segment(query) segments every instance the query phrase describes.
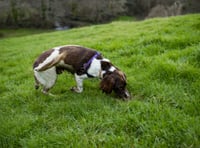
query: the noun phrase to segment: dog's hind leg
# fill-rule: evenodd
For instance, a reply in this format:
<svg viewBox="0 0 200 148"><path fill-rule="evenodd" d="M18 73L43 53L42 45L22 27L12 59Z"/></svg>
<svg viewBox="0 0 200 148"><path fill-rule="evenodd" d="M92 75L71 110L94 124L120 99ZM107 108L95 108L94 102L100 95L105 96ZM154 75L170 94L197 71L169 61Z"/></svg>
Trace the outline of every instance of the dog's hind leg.
<svg viewBox="0 0 200 148"><path fill-rule="evenodd" d="M40 83L43 87L42 91L44 94L48 94L48 91L53 87L55 83L57 78L56 69L57 68L53 67L44 71L34 71L35 78L37 79L36 86L37 88L39 85Z"/></svg>
<svg viewBox="0 0 200 148"><path fill-rule="evenodd" d="M42 92L42 93L47 94L48 94L49 88L43 87Z"/></svg>
<svg viewBox="0 0 200 148"><path fill-rule="evenodd" d="M35 89L39 89L39 86L40 84L35 75L34 74L35 84Z"/></svg>

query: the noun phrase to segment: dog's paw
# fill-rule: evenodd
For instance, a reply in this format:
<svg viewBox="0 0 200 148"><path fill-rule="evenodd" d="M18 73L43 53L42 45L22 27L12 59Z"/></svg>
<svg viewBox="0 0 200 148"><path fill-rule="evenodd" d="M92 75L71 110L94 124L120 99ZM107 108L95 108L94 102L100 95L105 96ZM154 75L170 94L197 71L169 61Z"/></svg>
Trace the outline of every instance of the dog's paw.
<svg viewBox="0 0 200 148"><path fill-rule="evenodd" d="M41 92L45 95L53 97L55 97L57 96L44 90L41 90Z"/></svg>
<svg viewBox="0 0 200 148"><path fill-rule="evenodd" d="M39 89L39 85L35 85L35 88L36 90Z"/></svg>
<svg viewBox="0 0 200 148"><path fill-rule="evenodd" d="M81 90L75 86L70 89L70 90L77 93L81 93L83 91Z"/></svg>

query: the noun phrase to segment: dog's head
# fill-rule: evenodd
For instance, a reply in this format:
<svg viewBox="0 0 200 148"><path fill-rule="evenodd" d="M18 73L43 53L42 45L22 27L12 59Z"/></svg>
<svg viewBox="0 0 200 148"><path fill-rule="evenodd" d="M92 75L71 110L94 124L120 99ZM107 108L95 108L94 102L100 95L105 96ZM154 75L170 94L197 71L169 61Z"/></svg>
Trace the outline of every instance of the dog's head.
<svg viewBox="0 0 200 148"><path fill-rule="evenodd" d="M102 91L108 94L109 94L113 91L115 92L117 96L123 99L129 99L130 97L130 95L127 89L126 88L126 83L127 85L126 78L126 77L124 73L119 70L115 70L114 72L107 72L103 78L100 84L100 89L101 87Z"/></svg>

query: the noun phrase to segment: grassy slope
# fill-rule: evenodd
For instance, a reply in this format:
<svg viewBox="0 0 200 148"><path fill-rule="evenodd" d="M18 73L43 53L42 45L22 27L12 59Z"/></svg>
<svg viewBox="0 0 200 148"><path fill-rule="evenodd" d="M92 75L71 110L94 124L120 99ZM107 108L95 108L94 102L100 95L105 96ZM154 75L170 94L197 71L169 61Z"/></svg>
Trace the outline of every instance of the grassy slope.
<svg viewBox="0 0 200 148"><path fill-rule="evenodd" d="M0 41L0 91L1 95L0 100L0 147L14 146L33 147L63 147L67 146L82 147L110 146L143 147L200 147L200 50L200 15L188 15L186 16L148 20L141 22L115 22L104 25L100 25L50 33L46 33L21 37L2 39ZM51 92L58 95L55 97L46 96L34 90L34 86L32 70L32 64L35 58L43 51L52 47L66 44L78 44L97 49L108 58L116 65L126 73L128 80L128 88L131 92L134 99L128 102L121 101L101 93L98 87L99 80L93 79L84 81L85 91L81 94L75 94L69 91L70 87L76 83L73 80L73 76L66 74L60 76L57 83Z"/></svg>

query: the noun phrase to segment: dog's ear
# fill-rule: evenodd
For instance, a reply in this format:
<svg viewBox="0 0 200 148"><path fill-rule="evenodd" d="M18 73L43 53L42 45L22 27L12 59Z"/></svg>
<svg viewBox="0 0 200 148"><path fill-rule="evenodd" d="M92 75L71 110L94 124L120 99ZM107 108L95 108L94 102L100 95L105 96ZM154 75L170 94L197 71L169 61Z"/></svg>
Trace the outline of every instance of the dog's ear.
<svg viewBox="0 0 200 148"><path fill-rule="evenodd" d="M111 75L113 74L108 74L110 75L106 75L102 80L100 84L100 87L102 91L108 94L110 94L112 92L115 82L115 80L113 76Z"/></svg>

